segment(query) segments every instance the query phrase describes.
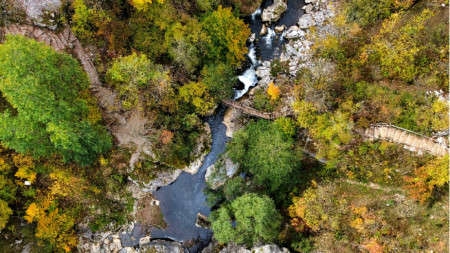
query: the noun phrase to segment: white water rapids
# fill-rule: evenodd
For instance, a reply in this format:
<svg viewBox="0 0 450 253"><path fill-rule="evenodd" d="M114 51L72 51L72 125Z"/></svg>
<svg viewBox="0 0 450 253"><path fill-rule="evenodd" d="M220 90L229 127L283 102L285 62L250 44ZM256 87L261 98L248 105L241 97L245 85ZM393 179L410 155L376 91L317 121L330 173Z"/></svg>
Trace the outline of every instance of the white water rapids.
<svg viewBox="0 0 450 253"><path fill-rule="evenodd" d="M260 62L256 57L256 49L254 44L252 43L249 47L249 52L248 57L249 57L251 61L251 65L242 75L238 76L239 81L243 83L244 85L244 89L240 90L236 90L234 99L238 99L244 95L249 89L249 88L255 86L258 81L255 70L256 68L260 63Z"/></svg>

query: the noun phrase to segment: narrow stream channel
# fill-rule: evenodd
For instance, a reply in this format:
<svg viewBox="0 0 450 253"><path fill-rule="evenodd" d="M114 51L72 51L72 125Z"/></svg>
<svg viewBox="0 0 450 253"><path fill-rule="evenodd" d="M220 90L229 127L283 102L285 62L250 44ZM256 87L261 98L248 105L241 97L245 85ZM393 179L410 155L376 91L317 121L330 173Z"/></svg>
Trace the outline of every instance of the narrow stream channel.
<svg viewBox="0 0 450 253"><path fill-rule="evenodd" d="M160 202L160 207L167 225L165 231L155 227L151 230L151 238L163 238L186 242L193 239L199 240L190 249L191 252L197 252L207 245L212 237L212 233L210 230L197 227L195 225L197 213L201 213L208 216L210 212L210 208L206 203L206 197L203 193L203 189L206 187L204 176L207 168L215 162L220 154L224 152L226 143L228 139L225 134L227 129L222 123L226 107L220 106L216 114L207 118L206 121L210 126L212 133L212 145L211 150L197 174L193 175L183 172L174 183L163 187L152 193ZM264 0L259 9L252 15L244 19L251 29L251 32L256 34L256 39L254 43L249 44L249 56L250 64L249 68L240 75L239 79L245 87L244 90L236 90L235 99L245 95L249 88L257 84L257 80L255 70L261 61L269 60L280 55L282 46L288 41L280 34L276 34L274 31L275 26L285 25L287 29L291 26L296 24L299 18L304 12L301 8L304 4L304 0L288 0L288 9L283 15L279 21L268 25L268 34L263 36L259 35L263 23L261 20L261 13L263 9L273 4L273 0Z"/></svg>

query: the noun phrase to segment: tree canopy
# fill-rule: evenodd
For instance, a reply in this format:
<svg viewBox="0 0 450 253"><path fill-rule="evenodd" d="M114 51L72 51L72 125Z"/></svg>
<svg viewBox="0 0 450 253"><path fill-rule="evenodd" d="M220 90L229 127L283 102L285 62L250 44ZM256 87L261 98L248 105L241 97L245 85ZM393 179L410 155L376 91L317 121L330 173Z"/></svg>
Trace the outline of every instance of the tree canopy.
<svg viewBox="0 0 450 253"><path fill-rule="evenodd" d="M14 149L21 153L30 154L36 157L59 154L67 161L73 160L82 165L90 164L98 155L107 151L111 146L111 139L105 129L89 116L92 112L87 101L84 97L88 97L88 78L76 61L68 55L55 52L52 48L20 36L8 36L4 44L0 46L0 90L12 108L4 111L0 116L0 139L6 147Z"/></svg>
<svg viewBox="0 0 450 253"><path fill-rule="evenodd" d="M248 193L232 201L231 206L224 206L212 213L211 216L213 218L212 227L215 237L219 242L228 243L232 241L238 244L244 243L248 246L257 243L269 243L276 239L281 223L281 217L275 207L273 200L266 196L260 196L254 193Z"/></svg>
<svg viewBox="0 0 450 253"><path fill-rule="evenodd" d="M227 149L230 158L235 162L239 163L245 171L251 172L254 176L257 183L262 186L267 187L271 190L275 190L282 184L284 180L294 168L297 164L297 158L293 151L293 143L292 139L285 135L280 127L276 124L266 121L260 121L251 123L242 129L234 133L233 138L228 144Z"/></svg>

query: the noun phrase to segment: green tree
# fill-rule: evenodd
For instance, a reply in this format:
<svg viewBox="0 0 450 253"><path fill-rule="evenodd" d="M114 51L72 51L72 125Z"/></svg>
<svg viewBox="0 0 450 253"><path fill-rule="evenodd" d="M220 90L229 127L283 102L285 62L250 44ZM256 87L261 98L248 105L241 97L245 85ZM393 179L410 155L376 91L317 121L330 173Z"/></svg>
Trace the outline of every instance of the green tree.
<svg viewBox="0 0 450 253"><path fill-rule="evenodd" d="M281 223L281 216L276 209L273 200L266 196L260 196L254 193L248 193L236 199L228 206L224 206L213 212L211 215L213 221L211 226L216 239L220 242L225 243L234 242L238 244L244 243L249 247L257 243L268 243L276 240Z"/></svg>
<svg viewBox="0 0 450 253"><path fill-rule="evenodd" d="M168 82L169 78L161 65L154 64L147 58L145 54L138 55L134 53L132 55L121 57L115 60L111 68L108 70L106 75L108 83L112 84L117 90L120 96L124 109L131 109L138 105L140 92L144 89L151 91L155 99L158 100L163 96L165 87Z"/></svg>
<svg viewBox="0 0 450 253"><path fill-rule="evenodd" d="M187 103L191 104L195 107L195 111L201 115L206 115L213 109L214 105L213 99L210 95L207 86L201 82L191 82L188 84L186 84L179 88L179 98L183 101Z"/></svg>
<svg viewBox="0 0 450 253"><path fill-rule="evenodd" d="M202 81L208 88L212 96L217 100L230 98L233 94L232 88L236 85L237 79L232 68L225 64L221 63L219 64L215 64L204 67L201 73L203 77Z"/></svg>
<svg viewBox="0 0 450 253"><path fill-rule="evenodd" d="M234 16L230 8L223 8L220 5L217 10L207 15L202 21L203 26L206 32L210 36L210 40L207 44L207 55L208 61L213 63L224 62L234 67L240 66L241 61L245 60L244 56L247 52L247 48L245 45L247 39L250 34L250 30L246 24L240 19Z"/></svg>
<svg viewBox="0 0 450 253"><path fill-rule="evenodd" d="M8 36L4 44L0 46L0 91L14 109L4 111L0 116L0 139L6 147L14 149L21 153L30 154L36 157L60 154L66 161L73 160L82 165L90 164L98 155L107 151L111 145L111 139L104 127L89 119L90 112L87 101L82 98L88 89L88 80L86 75L75 60L68 55L55 52L52 48L20 36Z"/></svg>
<svg viewBox="0 0 450 253"><path fill-rule="evenodd" d="M227 150L231 159L241 165L243 170L250 172L254 175L256 183L273 191L277 189L284 181L297 165L297 158L293 151L293 140L285 134L279 125L266 121L260 121L251 123L244 128L234 133L233 138L227 146Z"/></svg>

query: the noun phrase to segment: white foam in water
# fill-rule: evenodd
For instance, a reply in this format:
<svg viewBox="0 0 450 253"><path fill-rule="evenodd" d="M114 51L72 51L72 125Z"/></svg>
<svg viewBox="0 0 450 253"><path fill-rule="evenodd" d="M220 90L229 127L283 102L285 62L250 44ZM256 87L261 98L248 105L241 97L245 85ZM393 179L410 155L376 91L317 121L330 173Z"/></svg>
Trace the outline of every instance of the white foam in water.
<svg viewBox="0 0 450 253"><path fill-rule="evenodd" d="M275 37L275 35L276 35L274 30L270 28L268 28L267 33L267 34L264 38L265 41L267 46L270 47L272 44L272 42Z"/></svg>
<svg viewBox="0 0 450 253"><path fill-rule="evenodd" d="M250 59L252 63L249 69L248 69L241 75L237 78L244 84L244 89L242 90L237 90L235 94L235 98L233 99L237 99L241 97L248 91L250 87L252 87L258 82L255 69L260 63L257 59L256 56L256 50L254 44L252 43L249 48L249 51L248 56Z"/></svg>
<svg viewBox="0 0 450 253"><path fill-rule="evenodd" d="M251 16L253 21L255 20L256 16L261 14L262 12L261 6L259 7L258 8L253 14L252 12Z"/></svg>

